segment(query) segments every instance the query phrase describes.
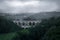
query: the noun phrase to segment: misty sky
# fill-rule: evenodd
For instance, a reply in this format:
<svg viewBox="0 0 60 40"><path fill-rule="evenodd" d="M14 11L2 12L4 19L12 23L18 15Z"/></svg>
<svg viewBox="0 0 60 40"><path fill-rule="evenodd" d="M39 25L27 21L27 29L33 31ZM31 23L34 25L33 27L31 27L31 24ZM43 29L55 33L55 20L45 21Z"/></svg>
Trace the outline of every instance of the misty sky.
<svg viewBox="0 0 60 40"><path fill-rule="evenodd" d="M0 12L7 13L32 13L45 12L50 11L48 12L53 11L60 11L60 0L0 0Z"/></svg>

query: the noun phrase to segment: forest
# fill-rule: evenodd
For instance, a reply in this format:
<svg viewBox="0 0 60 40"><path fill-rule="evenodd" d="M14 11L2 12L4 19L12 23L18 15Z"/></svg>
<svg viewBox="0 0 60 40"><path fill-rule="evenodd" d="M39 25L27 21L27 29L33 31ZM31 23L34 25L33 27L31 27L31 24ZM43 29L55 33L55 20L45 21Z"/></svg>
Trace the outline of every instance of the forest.
<svg viewBox="0 0 60 40"><path fill-rule="evenodd" d="M46 19L42 19L42 22L34 27L32 27L25 29L20 27L15 24L10 20L6 19L6 17L0 16L0 40L60 40L60 17L53 17Z"/></svg>

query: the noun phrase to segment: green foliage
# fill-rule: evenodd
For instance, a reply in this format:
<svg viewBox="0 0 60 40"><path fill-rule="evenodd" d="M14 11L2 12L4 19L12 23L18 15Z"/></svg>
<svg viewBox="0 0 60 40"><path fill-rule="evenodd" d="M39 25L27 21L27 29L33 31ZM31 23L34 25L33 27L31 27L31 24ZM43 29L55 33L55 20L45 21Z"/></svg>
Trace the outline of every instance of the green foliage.
<svg viewBox="0 0 60 40"><path fill-rule="evenodd" d="M60 40L60 26L55 27L57 28L51 28L51 30L49 30L45 36L46 37L42 37L45 39L42 40Z"/></svg>
<svg viewBox="0 0 60 40"><path fill-rule="evenodd" d="M26 29L24 29L20 32L24 34L29 34L29 31Z"/></svg>
<svg viewBox="0 0 60 40"><path fill-rule="evenodd" d="M46 37L45 35L48 33L49 30L51 30L51 27L53 29L57 27L60 26L60 17L57 17L57 18L53 17L49 19L44 19L44 20L42 20L42 22L34 28L33 28L29 30L31 31L31 34L34 37L34 39L36 39L36 40L43 40L44 37ZM56 32L58 32L56 31ZM34 35L34 34L36 34ZM60 28L59 28L60 29ZM60 31L60 30L59 30ZM59 37L60 37L60 36Z"/></svg>
<svg viewBox="0 0 60 40"><path fill-rule="evenodd" d="M6 34L0 34L0 40L12 40L12 38L16 36L16 33L8 33Z"/></svg>
<svg viewBox="0 0 60 40"><path fill-rule="evenodd" d="M17 36L12 39L13 40L29 40L30 39L29 34L30 34L28 30L29 29L22 29L24 30L19 30L21 31L17 32Z"/></svg>
<svg viewBox="0 0 60 40"><path fill-rule="evenodd" d="M7 33L19 31L21 28L19 27L11 21L6 19L5 17L1 17L0 15L0 34L3 33Z"/></svg>
<svg viewBox="0 0 60 40"><path fill-rule="evenodd" d="M60 35L59 37L60 33L59 35L60 31L60 17L54 18L56 17L54 17L47 19L43 19L41 23L40 24L35 26L36 27L32 27L28 29L23 29L22 31L18 32L16 38L15 36L14 40L60 40Z"/></svg>

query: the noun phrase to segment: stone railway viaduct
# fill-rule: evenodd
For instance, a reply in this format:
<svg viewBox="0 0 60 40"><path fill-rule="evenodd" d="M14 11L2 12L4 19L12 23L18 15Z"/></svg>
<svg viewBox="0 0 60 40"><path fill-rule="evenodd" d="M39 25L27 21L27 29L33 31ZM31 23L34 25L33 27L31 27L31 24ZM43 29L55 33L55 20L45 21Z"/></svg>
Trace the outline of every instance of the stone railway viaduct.
<svg viewBox="0 0 60 40"><path fill-rule="evenodd" d="M33 27L40 23L41 21L36 20L30 21L22 21L18 20L20 21L13 21L14 23L23 28L26 28Z"/></svg>

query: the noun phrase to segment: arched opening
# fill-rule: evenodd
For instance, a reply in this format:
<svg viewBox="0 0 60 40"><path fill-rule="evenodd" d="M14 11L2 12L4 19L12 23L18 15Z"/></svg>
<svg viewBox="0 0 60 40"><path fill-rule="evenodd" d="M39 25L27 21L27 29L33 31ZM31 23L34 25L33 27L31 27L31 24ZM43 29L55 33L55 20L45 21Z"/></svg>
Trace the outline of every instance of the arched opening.
<svg viewBox="0 0 60 40"><path fill-rule="evenodd" d="M29 24L30 25L32 25L30 21Z"/></svg>
<svg viewBox="0 0 60 40"><path fill-rule="evenodd" d="M24 21L22 24L23 25L25 25Z"/></svg>
<svg viewBox="0 0 60 40"><path fill-rule="evenodd" d="M35 25L35 23L34 21L32 25Z"/></svg>

